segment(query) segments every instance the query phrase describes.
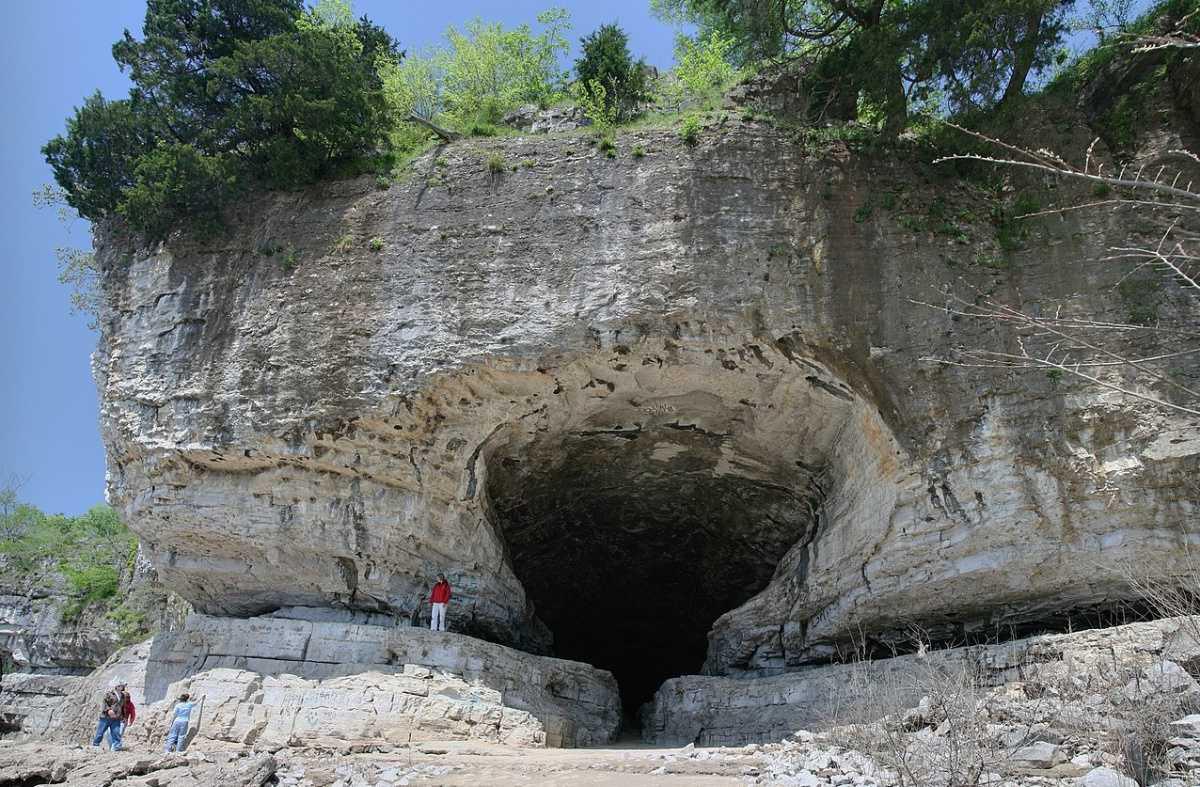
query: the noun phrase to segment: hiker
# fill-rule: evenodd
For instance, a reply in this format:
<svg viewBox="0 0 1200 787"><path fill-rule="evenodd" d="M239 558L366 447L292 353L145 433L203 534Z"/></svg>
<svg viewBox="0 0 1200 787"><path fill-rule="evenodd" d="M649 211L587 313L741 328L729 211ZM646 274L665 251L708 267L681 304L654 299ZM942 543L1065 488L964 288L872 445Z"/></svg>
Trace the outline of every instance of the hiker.
<svg viewBox="0 0 1200 787"><path fill-rule="evenodd" d="M174 707L165 746L165 752L183 751L186 747L186 741L191 711L195 704L191 701L189 693L181 693Z"/></svg>
<svg viewBox="0 0 1200 787"><path fill-rule="evenodd" d="M104 696L97 730L91 746L99 748L106 732L109 737L111 751L120 751L122 742L121 733L126 698L125 683L116 683Z"/></svg>
<svg viewBox="0 0 1200 787"><path fill-rule="evenodd" d="M430 598L431 608L431 630L440 631L446 631L446 610L451 597L451 588L444 574L440 573L437 576L438 582L433 586Z"/></svg>
<svg viewBox="0 0 1200 787"><path fill-rule="evenodd" d="M128 691L124 691L125 701L123 707L123 718L121 730L121 736L124 737L129 726L133 724L136 718L136 707Z"/></svg>

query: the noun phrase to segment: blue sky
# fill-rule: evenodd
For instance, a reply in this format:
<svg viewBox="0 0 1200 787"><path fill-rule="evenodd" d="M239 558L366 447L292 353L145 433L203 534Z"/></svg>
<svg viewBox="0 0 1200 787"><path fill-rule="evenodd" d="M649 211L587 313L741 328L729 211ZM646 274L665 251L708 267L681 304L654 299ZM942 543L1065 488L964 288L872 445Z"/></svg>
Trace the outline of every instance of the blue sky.
<svg viewBox="0 0 1200 787"><path fill-rule="evenodd" d="M0 92L9 108L0 127L0 481L11 473L26 478L21 497L51 512L79 513L104 498L104 455L98 432L98 406L88 360L97 340L85 317L70 314L69 291L58 283L54 249L59 246L88 246L90 239L85 223L62 224L52 210L34 209L30 194L52 177L39 152L41 145L61 130L73 107L97 88L110 98L124 95L129 86L112 61L110 47L126 27L140 33L145 0L42 0L10 4L0 39ZM649 0L545 0L508 0L502 3L459 0L431 3L426 0L359 0L353 5L392 33L405 49L420 50L437 42L446 28L477 16L511 25L533 21L538 12L556 3L571 9L574 23L572 42L604 22L617 21L629 32L633 51L661 68L670 66L674 31L649 15ZM1140 10L1149 0L1137 0Z"/></svg>
<svg viewBox="0 0 1200 787"><path fill-rule="evenodd" d="M26 478L22 498L50 512L78 513L103 499L104 458L98 430L98 403L88 364L97 339L84 317L70 314L69 291L58 283L54 249L59 246L87 246L91 240L85 222L63 225L52 210L33 208L30 194L52 177L39 152L41 145L63 129L65 118L85 96L98 89L111 98L123 95L129 86L111 59L111 46L126 28L140 34L145 0L40 0L9 4L0 38L0 91L8 108L0 125L0 481L12 473ZM437 42L447 26L478 16L510 25L533 21L537 13L554 4L553 0L508 0L503 3L454 0L432 4L426 0L359 0L353 5L392 33L406 49L419 50ZM632 51L663 67L670 65L674 31L650 17L647 0L609 0L602 2L557 2L572 10L574 40L602 23L617 20L630 33Z"/></svg>

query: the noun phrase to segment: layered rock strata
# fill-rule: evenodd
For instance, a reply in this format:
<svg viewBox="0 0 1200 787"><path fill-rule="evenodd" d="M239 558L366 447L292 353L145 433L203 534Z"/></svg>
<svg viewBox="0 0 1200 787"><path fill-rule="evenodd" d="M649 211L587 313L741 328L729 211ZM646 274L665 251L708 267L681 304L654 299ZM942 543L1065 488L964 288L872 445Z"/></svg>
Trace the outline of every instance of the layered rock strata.
<svg viewBox="0 0 1200 787"><path fill-rule="evenodd" d="M1103 743L1105 729L1119 730L1121 713L1135 716L1149 712L1146 696L1166 681L1170 690L1188 689L1200 701L1200 686L1189 673L1200 674L1200 625L1172 619L1058 635L1046 635L1000 644L958 648L857 663L808 668L792 673L765 678L681 677L666 681L643 711L643 738L658 745L730 746L778 741L798 730L818 730L914 708L937 691L952 691L955 678L966 677L958 689L979 693L989 687L1010 687L1012 695L1025 699L1050 696L1031 716L1039 722L1050 720L1083 736L1093 746Z"/></svg>
<svg viewBox="0 0 1200 787"><path fill-rule="evenodd" d="M424 740L477 740L523 746L575 747L608 743L615 737L620 723L620 701L612 675L583 664L532 655L461 635L417 629L276 618L232 619L193 615L179 631L159 634L154 641L124 652L73 690L51 729L60 738L82 739L94 728L98 699L115 680L126 681L136 704L145 705L141 735L165 734L167 716L174 699L183 690L206 698L201 737L247 745L259 742L267 746L306 745L315 740L396 744Z"/></svg>
<svg viewBox="0 0 1200 787"><path fill-rule="evenodd" d="M1046 375L947 367L930 360L961 346L1013 351L1014 335L993 325L969 325L921 304L979 291L1030 311L1124 321L1130 308L1117 286L1127 268L1079 265L1139 231L1104 213L1032 221L1024 249L1000 248L987 221L993 196L952 180L925 186L929 165L851 157L841 148L820 156L764 123L727 121L689 148L667 131L626 135L614 160L572 135L453 144L417 161L412 179L383 191L361 179L247 202L225 238L131 251L110 240L100 246L105 299L96 369L112 496L166 583L206 614L252 616L291 605L417 616L432 574L445 570L455 588L450 628L524 649L598 663L645 697L663 677L691 672L768 674L831 658L860 634L887 647L916 622L939 639L1020 634L1130 596L1120 566L1142 566L1164 578L1182 566L1180 525L1193 515L1200 436L1196 420ZM1162 320L1179 314L1184 302L1168 281L1153 305ZM935 206L957 234L934 234L902 218L933 215ZM1122 334L1113 349L1154 356L1156 339ZM1198 375L1194 355L1162 362L1178 380ZM1119 366L1096 373L1127 385ZM498 174L489 159L521 164Z"/></svg>
<svg viewBox="0 0 1200 787"><path fill-rule="evenodd" d="M65 698L87 683L86 676L28 673L12 673L5 676L0 687L0 736L43 736L54 729L58 712L62 709Z"/></svg>

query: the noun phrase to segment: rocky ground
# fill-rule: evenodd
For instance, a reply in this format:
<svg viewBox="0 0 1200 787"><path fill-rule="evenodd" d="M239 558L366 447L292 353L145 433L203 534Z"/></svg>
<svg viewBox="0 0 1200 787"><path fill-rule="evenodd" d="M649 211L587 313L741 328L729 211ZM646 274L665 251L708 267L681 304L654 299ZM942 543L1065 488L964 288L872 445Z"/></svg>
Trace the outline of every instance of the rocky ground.
<svg viewBox="0 0 1200 787"><path fill-rule="evenodd" d="M11 676L4 688L15 720L23 702L30 722L18 738L0 742L0 786L57 783L88 785L287 785L291 787L422 784L768 784L873 787L1149 787L1194 787L1200 779L1200 618L1172 619L820 668L769 678L697 678L668 682L642 720L667 726L642 730L656 744L634 743L637 731L627 730L614 746L545 748L578 737L586 718L557 706L531 704L542 681L534 667L550 660L533 656L503 668L504 648L453 635L386 631L402 663L322 681L215 666L171 684L168 698L187 690L207 700L188 755L159 755L171 701L142 703L137 723L126 733L127 752L102 754L83 747L95 722L90 699L119 678L142 697L150 642L122 652L65 697L37 690L46 676ZM310 625L308 653L317 653L326 641L348 658L353 640L366 653L373 641L356 627ZM260 619L243 622L283 648L283 631L298 621ZM548 675L559 692L569 693L565 661ZM758 742L731 743L737 732ZM286 669L302 669L307 662L291 660Z"/></svg>
<svg viewBox="0 0 1200 787"><path fill-rule="evenodd" d="M0 743L0 786L64 783L81 787L222 785L226 787L286 786L291 787L397 787L401 785L646 785L768 785L885 787L947 783L928 770L902 775L881 765L877 759L833 742L846 733L819 735L802 731L786 741L774 744L705 748L659 748L632 744L590 749L519 749L508 746L457 742L420 744L409 747L322 747L282 749L272 752L232 746L170 755L137 749L114 753L78 746L38 743ZM1120 758L1088 747L1042 741L1014 749L1006 759L957 784L989 784L998 787L1138 787L1138 782L1121 773ZM1180 736L1192 747L1187 758L1195 760L1200 739L1200 716L1180 725ZM1150 782L1162 787L1184 787L1200 784L1200 770ZM940 737L931 732L924 742ZM920 769L914 761L904 768Z"/></svg>

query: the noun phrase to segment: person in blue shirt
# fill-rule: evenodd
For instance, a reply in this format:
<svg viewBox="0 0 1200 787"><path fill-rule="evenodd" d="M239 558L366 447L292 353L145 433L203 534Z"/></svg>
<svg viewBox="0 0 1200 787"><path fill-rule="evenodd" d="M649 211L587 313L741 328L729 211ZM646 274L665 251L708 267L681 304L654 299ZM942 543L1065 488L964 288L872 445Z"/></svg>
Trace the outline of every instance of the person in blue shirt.
<svg viewBox="0 0 1200 787"><path fill-rule="evenodd" d="M181 751L185 748L190 716L195 703L191 701L189 693L182 693L173 708L173 713L166 741L165 752Z"/></svg>

